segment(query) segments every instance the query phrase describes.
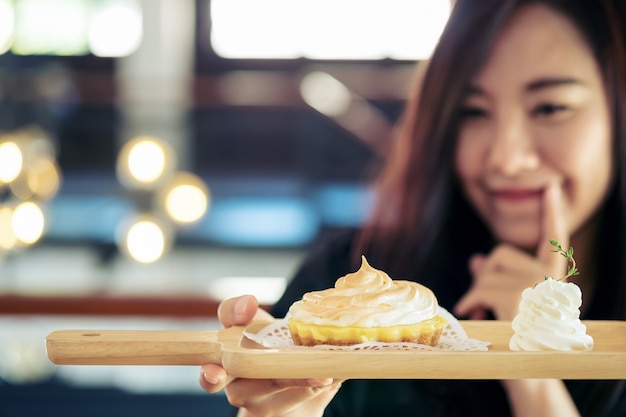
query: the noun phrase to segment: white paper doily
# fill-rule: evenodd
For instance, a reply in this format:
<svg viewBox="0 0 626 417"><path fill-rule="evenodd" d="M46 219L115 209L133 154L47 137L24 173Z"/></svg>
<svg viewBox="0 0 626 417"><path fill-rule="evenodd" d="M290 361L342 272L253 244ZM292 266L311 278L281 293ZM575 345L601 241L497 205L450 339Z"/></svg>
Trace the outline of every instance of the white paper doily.
<svg viewBox="0 0 626 417"><path fill-rule="evenodd" d="M469 338L460 323L453 315L443 308L439 306L439 314L449 322L442 333L437 345L433 347L414 343L393 343L371 342L348 346L321 345L312 347L295 346L290 335L286 318L277 320L255 333L244 332L245 337L265 347L275 349L313 349L336 350L417 350L438 350L461 351L488 351L489 342Z"/></svg>

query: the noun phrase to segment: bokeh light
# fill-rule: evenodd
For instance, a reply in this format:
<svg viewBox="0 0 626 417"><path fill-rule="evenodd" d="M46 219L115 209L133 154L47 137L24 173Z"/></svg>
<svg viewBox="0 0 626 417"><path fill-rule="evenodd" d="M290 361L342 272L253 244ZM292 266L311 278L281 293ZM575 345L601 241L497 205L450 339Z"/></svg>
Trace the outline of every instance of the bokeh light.
<svg viewBox="0 0 626 417"><path fill-rule="evenodd" d="M175 161L174 153L171 147L165 142L153 137L145 136L140 136L126 143L122 148L118 156L117 167L118 178L122 184L131 188L153 188L168 178L174 169Z"/></svg>
<svg viewBox="0 0 626 417"><path fill-rule="evenodd" d="M172 216L174 220L184 223L188 223L196 221L202 217L206 211L207 205L207 198L204 192L196 186L192 185L179 185L172 189L168 195L166 201L166 206L167 210Z"/></svg>
<svg viewBox="0 0 626 417"><path fill-rule="evenodd" d="M118 1L106 5L95 13L90 25L88 36L90 49L94 55L102 57L121 57L130 55L138 49L141 43L143 36L142 10L137 2L127 1L120 2Z"/></svg>
<svg viewBox="0 0 626 417"><path fill-rule="evenodd" d="M448 19L451 9L451 1L447 0L278 0L212 0L210 10L211 31L209 39L215 52L222 57L232 59L292 59L305 58L317 60L373 60L388 59L412 60L429 58Z"/></svg>
<svg viewBox="0 0 626 417"><path fill-rule="evenodd" d="M160 203L169 218L178 223L187 224L193 223L199 220L206 214L210 200L210 195L207 185L197 176L188 172L180 172L175 175L171 182L164 187L157 197L161 201Z"/></svg>
<svg viewBox="0 0 626 417"><path fill-rule="evenodd" d="M346 112L350 106L352 99L352 95L345 85L329 74L321 71L314 71L304 76L300 85L300 91L303 98L306 103L318 111L330 117L336 117Z"/></svg>
<svg viewBox="0 0 626 417"><path fill-rule="evenodd" d="M13 218L13 211L10 207L6 206L0 206L0 250L9 251L15 247L18 241L17 237L13 230L13 226L12 222Z"/></svg>
<svg viewBox="0 0 626 417"><path fill-rule="evenodd" d="M15 25L15 19L14 12L12 4L9 0L0 0L0 54L6 53L10 48L13 41L13 36Z"/></svg>
<svg viewBox="0 0 626 417"><path fill-rule="evenodd" d="M49 200L57 194L61 183L61 172L59 167L54 160L46 158L38 158L33 164L29 166L26 175L27 176L26 181L29 188L35 196L41 200Z"/></svg>
<svg viewBox="0 0 626 417"><path fill-rule="evenodd" d="M100 0L96 1L82 0L0 0L0 54L10 51L20 55L84 55L91 51L95 56L108 57L121 57L130 55L137 50L143 40L143 25L142 6L138 0Z"/></svg>
<svg viewBox="0 0 626 417"><path fill-rule="evenodd" d="M128 160L129 169L132 176L139 181L148 183L156 181L164 172L165 162L165 155L162 147L157 142L147 141L141 141L131 148Z"/></svg>
<svg viewBox="0 0 626 417"><path fill-rule="evenodd" d="M163 254L165 246L165 239L164 234L160 227L155 223L147 221L142 221L133 225L130 229L127 236L127 245L129 252L134 259L143 263L150 263L155 261L160 258Z"/></svg>
<svg viewBox="0 0 626 417"><path fill-rule="evenodd" d="M23 201L35 198L40 201L47 201L54 197L58 192L61 182L61 174L57 163L53 160L46 157L44 158L38 158L30 164L24 166L20 175L14 180L9 185L11 191L14 196Z"/></svg>
<svg viewBox="0 0 626 417"><path fill-rule="evenodd" d="M9 188L14 196L18 199L23 201L31 199L35 195L29 185L27 180L29 168L25 166L24 171L26 172L21 174L9 184Z"/></svg>
<svg viewBox="0 0 626 417"><path fill-rule="evenodd" d="M171 244L171 234L167 226L153 216L145 214L137 217L128 222L127 225L122 226L121 234L119 238L118 246L125 255L131 259L141 263L147 264L155 262L163 256Z"/></svg>
<svg viewBox="0 0 626 417"><path fill-rule="evenodd" d="M48 359L45 349L42 348L41 337L41 328L31 326L17 327L17 332L6 331L0 332L0 379L14 385L41 383L51 377L55 370L55 365Z"/></svg>
<svg viewBox="0 0 626 417"><path fill-rule="evenodd" d="M25 244L29 245L38 241L44 233L45 225L45 218L42 209L35 202L23 202L18 205L13 212L12 221L12 225L13 231L18 240Z"/></svg>
<svg viewBox="0 0 626 417"><path fill-rule="evenodd" d="M55 146L49 135L37 126L30 126L10 132L0 138L0 251L8 252L34 244L41 239L48 226L44 210L44 202L51 199L59 192L61 181L61 172L55 157Z"/></svg>
<svg viewBox="0 0 626 417"><path fill-rule="evenodd" d="M59 0L51 1L29 0L21 0L15 3L15 35L13 44L11 48L12 52L19 55L83 55L89 52L87 42L87 25L90 8L87 3L77 0Z"/></svg>
<svg viewBox="0 0 626 417"><path fill-rule="evenodd" d="M16 179L22 170L23 162L23 157L22 152L17 144L11 141L0 143L0 182L9 183Z"/></svg>

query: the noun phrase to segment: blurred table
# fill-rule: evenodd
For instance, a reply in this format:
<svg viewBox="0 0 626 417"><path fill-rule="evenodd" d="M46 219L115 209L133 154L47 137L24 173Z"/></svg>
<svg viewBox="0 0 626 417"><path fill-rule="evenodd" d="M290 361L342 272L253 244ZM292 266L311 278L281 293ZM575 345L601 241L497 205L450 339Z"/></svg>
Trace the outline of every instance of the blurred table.
<svg viewBox="0 0 626 417"><path fill-rule="evenodd" d="M175 296L176 297L156 296L145 297L137 296L112 296L100 295L76 296L31 296L6 294L0 296L0 314L59 315L118 316L128 316L132 315L147 316L194 317L216 317L219 301L205 297Z"/></svg>

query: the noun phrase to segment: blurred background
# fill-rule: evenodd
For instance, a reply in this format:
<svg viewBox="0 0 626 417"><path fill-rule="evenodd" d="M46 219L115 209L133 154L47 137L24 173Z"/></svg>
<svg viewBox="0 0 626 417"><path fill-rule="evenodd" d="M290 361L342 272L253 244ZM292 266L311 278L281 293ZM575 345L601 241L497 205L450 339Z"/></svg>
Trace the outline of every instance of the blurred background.
<svg viewBox="0 0 626 417"><path fill-rule="evenodd" d="M252 292L268 308L279 296L310 246L329 232L360 226L373 202L369 184L384 156L408 93L417 64L431 53L451 10L449 0L0 0L0 417L51 415L76 416L231 416L224 394L208 395L199 388L197 367L140 367L54 366L46 358L44 338L56 329L219 329L215 307L224 298Z"/></svg>

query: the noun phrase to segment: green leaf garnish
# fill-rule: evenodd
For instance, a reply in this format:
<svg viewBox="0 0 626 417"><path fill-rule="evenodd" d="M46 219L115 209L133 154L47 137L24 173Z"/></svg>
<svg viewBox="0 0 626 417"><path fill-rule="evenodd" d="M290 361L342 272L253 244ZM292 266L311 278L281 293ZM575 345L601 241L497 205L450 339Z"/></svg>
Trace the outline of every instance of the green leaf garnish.
<svg viewBox="0 0 626 417"><path fill-rule="evenodd" d="M560 281L564 281L568 278L579 274L574 257L574 250L571 246L567 251L563 249L561 245L557 240L551 239L550 241L551 245L557 248L550 251L560 254L567 259L568 265L567 274L563 277L557 280ZM546 276L545 279L549 279Z"/></svg>

